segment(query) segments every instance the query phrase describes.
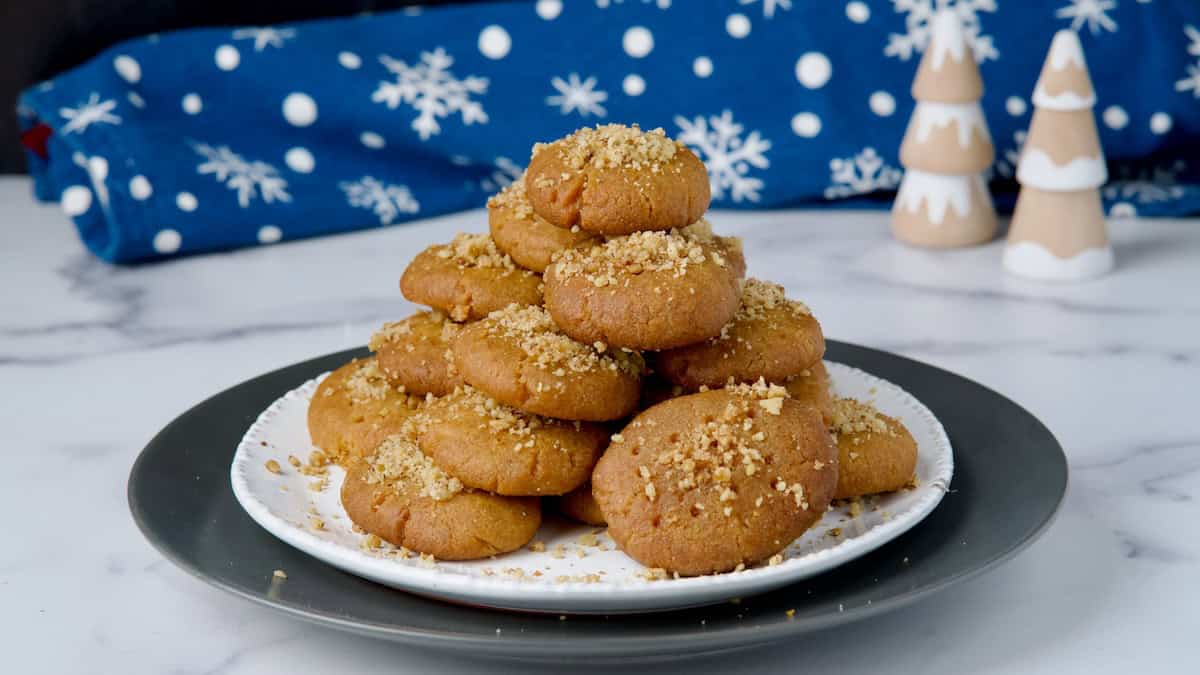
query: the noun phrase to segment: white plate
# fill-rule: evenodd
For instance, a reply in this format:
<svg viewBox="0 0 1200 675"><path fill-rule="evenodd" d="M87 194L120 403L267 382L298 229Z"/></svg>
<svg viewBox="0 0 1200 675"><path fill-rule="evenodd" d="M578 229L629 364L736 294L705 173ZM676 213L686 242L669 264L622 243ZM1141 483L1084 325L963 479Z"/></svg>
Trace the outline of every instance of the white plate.
<svg viewBox="0 0 1200 675"><path fill-rule="evenodd" d="M826 513L820 522L786 548L783 563L712 576L659 580L646 580L644 567L617 550L603 529L570 523L547 512L534 541L544 543L545 551L522 550L491 559L467 562L437 562L401 557L394 551L366 551L359 547L364 535L356 534L339 501L342 471L331 467L327 488L314 492L312 479L287 464L289 454L305 460L312 448L306 425L307 404L321 377L311 380L274 402L251 426L239 446L231 468L232 491L253 520L281 540L335 567L398 589L466 604L549 613L625 613L675 609L710 604L763 592L805 579L872 551L916 525L938 504L951 481L953 462L950 443L941 424L923 404L895 385L847 365L827 363L836 394L873 401L880 410L903 421L918 443L917 488L879 497L865 504L856 518L844 504ZM281 474L270 473L264 466L272 458L280 464ZM325 529L314 529L313 517L322 519Z"/></svg>

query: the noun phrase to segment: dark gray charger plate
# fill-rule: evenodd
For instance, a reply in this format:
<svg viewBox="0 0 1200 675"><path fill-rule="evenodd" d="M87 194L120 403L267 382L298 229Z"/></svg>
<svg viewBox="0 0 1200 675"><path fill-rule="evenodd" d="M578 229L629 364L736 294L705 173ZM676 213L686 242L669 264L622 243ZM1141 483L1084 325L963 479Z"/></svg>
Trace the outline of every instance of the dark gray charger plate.
<svg viewBox="0 0 1200 675"><path fill-rule="evenodd" d="M307 380L368 352L360 349L327 355L271 372L217 394L175 419L149 443L132 468L127 493L133 517L148 540L172 562L209 584L293 616L343 630L429 648L467 650L472 654L536 660L591 658L631 659L731 650L780 640L889 611L1002 563L1031 543L1050 524L1067 487L1067 464L1060 445L1042 423L1015 403L972 381L916 361L864 347L829 341L825 358L855 366L902 386L929 407L944 425L954 447L955 473L951 490L933 513L909 532L872 553L825 574L740 603L641 616L573 617L569 620L457 606L392 590L332 568L274 538L250 519L233 498L228 472L236 446L247 428L273 400ZM271 578L274 569L285 569L289 578L281 583Z"/></svg>

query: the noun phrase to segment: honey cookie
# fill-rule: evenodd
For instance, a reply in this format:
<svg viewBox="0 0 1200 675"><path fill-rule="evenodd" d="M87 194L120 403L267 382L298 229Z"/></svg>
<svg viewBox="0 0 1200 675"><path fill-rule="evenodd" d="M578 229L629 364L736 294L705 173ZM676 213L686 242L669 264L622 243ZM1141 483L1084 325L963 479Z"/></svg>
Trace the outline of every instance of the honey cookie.
<svg viewBox="0 0 1200 675"><path fill-rule="evenodd" d="M581 343L563 334L544 308L511 305L463 329L453 345L454 360L465 381L502 403L528 412L562 419L600 421L623 418L636 408L640 392L639 381L644 364L639 354L615 349L600 350L594 345Z"/></svg>
<svg viewBox="0 0 1200 675"><path fill-rule="evenodd" d="M506 253L518 264L539 274L549 265L554 254L564 249L593 244L599 240L598 235L581 230L577 225L567 229L552 225L534 213L526 194L522 177L488 200L489 223L490 233L498 248Z"/></svg>
<svg viewBox="0 0 1200 675"><path fill-rule="evenodd" d="M419 253L405 270L400 281L401 293L409 300L443 311L456 321L479 319L491 312L514 303L521 305L539 305L542 299L542 284L539 276L528 270L518 267L511 257L499 250L488 235L459 233L449 244L434 245Z"/></svg>
<svg viewBox="0 0 1200 675"><path fill-rule="evenodd" d="M608 443L608 430L596 424L563 421L524 413L502 404L470 387L465 387L429 405L431 423L420 439L420 447L442 470L462 481L466 486L512 496L559 495L570 491L589 479L593 467Z"/></svg>
<svg viewBox="0 0 1200 675"><path fill-rule="evenodd" d="M571 249L561 252L545 272L545 306L563 332L586 344L601 343L611 347L652 350L671 349L717 336L737 311L740 294L739 281L722 247L708 239L688 236L678 231L664 232L642 232L610 239L603 244L583 249Z"/></svg>
<svg viewBox="0 0 1200 675"><path fill-rule="evenodd" d="M842 499L898 490L911 483L917 463L917 445L910 433L898 420L881 413L871 405L849 398L839 398L834 401L831 428L837 441L840 469L835 498Z"/></svg>
<svg viewBox="0 0 1200 675"><path fill-rule="evenodd" d="M310 402L307 414L307 423L312 443L340 464L372 449L388 436L394 434L409 417L420 410L424 402L423 398L403 392L388 382L374 358L353 361L335 370L319 384Z"/></svg>
<svg viewBox="0 0 1200 675"><path fill-rule="evenodd" d="M832 425L833 417L833 399L830 378L827 370L822 360L818 360L804 372L786 381L783 386L787 389L792 398L799 402L811 405L819 411L826 423Z"/></svg>
<svg viewBox="0 0 1200 675"><path fill-rule="evenodd" d="M792 401L782 387L761 382L673 398L639 414L612 442L592 474L593 494L607 521L610 535L624 552L645 565L684 575L718 573L765 561L779 553L824 515L837 485L837 451L829 431L814 408Z"/></svg>
<svg viewBox="0 0 1200 675"><path fill-rule="evenodd" d="M786 298L782 286L749 278L743 284L740 306L732 320L723 327L718 335L705 341L657 353L655 358L656 370L666 378L690 390L695 390L702 386L719 387L731 380L736 383L753 382L763 377L769 382L783 382L804 372L821 359L825 345L820 325L803 303Z"/></svg>
<svg viewBox="0 0 1200 675"><path fill-rule="evenodd" d="M421 311L401 321L387 323L370 338L369 347L375 353L379 368L390 383L412 394L423 395L428 393L438 396L445 395L463 383L453 362L450 345L461 329L461 325L452 321L440 311Z"/></svg>
<svg viewBox="0 0 1200 675"><path fill-rule="evenodd" d="M746 267L742 239L738 237L723 236L715 234L712 224L706 218L702 218L696 222L680 229L680 233L687 237L699 240L708 240L722 248L724 255L735 275L739 278L745 277Z"/></svg>
<svg viewBox="0 0 1200 675"><path fill-rule="evenodd" d="M706 167L685 145L667 137L662 128L646 132L635 126L609 124L579 130L555 142L535 145L525 180L527 194L533 210L551 224L565 229L577 225L585 231L609 235L622 235L640 231L678 229L697 221L707 210L710 200L710 185Z"/></svg>
<svg viewBox="0 0 1200 675"><path fill-rule="evenodd" d="M418 415L399 433L385 438L366 459L355 460L348 468L341 492L341 501L350 519L364 530L392 544L446 560L478 559L519 549L532 539L541 521L540 502L535 498L503 497L470 489L440 470L419 450L415 438Z"/></svg>
<svg viewBox="0 0 1200 675"><path fill-rule="evenodd" d="M604 526L606 522L600 509L592 494L590 481L570 492L561 496L556 500L555 505L559 513L575 521L594 526Z"/></svg>

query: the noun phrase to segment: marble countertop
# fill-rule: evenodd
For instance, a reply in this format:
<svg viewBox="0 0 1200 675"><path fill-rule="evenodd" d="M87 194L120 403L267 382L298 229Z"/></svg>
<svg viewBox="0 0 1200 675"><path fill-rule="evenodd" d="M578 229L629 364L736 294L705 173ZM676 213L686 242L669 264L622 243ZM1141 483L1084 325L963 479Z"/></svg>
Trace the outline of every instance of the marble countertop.
<svg viewBox="0 0 1200 675"><path fill-rule="evenodd" d="M756 671L902 672L1061 673L1183 672L1196 666L1195 626L1200 625L1200 395L1200 221L1152 220L1112 222L1119 268L1107 278L1080 285L1040 285L1005 276L999 265L1000 244L942 254L905 248L888 238L885 212L714 212L717 231L745 236L751 274L778 281L811 305L830 337L890 350L958 372L997 390L1037 414L1063 442L1073 474L1061 516L1038 543L997 570L894 613L796 641L699 662L655 666L660 673ZM239 381L298 360L363 343L377 325L411 311L396 289L399 273L415 250L460 230L483 230L484 215L474 212L394 228L130 268L111 267L87 255L57 207L34 205L27 178L0 178L0 417L8 482L0 497L7 533L0 547L0 612L7 673L132 673L539 672L537 668L420 651L328 630L279 615L204 585L166 562L144 541L126 510L126 476L138 452L157 430L194 403Z"/></svg>

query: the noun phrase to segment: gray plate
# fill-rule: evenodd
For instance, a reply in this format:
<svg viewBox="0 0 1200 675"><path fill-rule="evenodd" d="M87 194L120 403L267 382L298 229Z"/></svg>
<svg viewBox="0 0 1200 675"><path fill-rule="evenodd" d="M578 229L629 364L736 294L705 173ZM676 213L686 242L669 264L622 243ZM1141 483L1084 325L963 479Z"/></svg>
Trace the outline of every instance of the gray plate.
<svg viewBox="0 0 1200 675"><path fill-rule="evenodd" d="M980 573L1012 557L1030 543L1050 524L1067 487L1067 464L1060 445L1042 423L1017 405L983 386L934 367L877 350L829 341L826 359L852 365L900 385L927 405L945 426L955 451L955 474L952 488L935 511L914 529L872 553L825 574L739 604L637 616L569 618L517 614L452 605L388 589L330 567L285 544L256 525L235 502L228 479L229 466L238 441L260 412L283 393L366 352L351 350L303 362L260 376L207 399L172 422L149 443L131 470L128 493L132 515L147 539L172 562L209 584L284 613L334 628L429 648L468 650L471 654L535 660L595 658L636 659L731 650L781 640L888 611ZM274 569L287 570L287 582L271 583Z"/></svg>

